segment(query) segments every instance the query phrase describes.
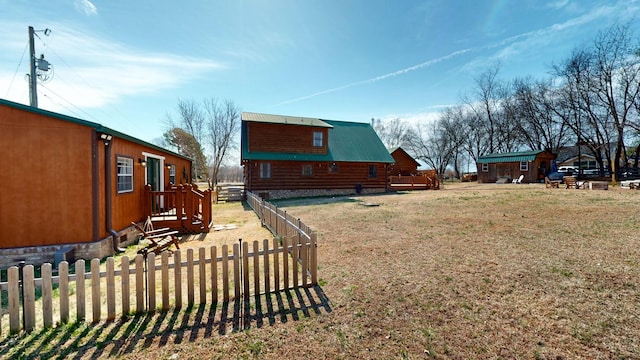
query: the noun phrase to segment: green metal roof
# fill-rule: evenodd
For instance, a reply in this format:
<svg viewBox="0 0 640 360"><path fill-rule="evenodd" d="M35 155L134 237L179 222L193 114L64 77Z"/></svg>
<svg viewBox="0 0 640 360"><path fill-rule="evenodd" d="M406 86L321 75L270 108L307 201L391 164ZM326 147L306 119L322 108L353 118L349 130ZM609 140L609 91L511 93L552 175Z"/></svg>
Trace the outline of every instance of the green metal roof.
<svg viewBox="0 0 640 360"><path fill-rule="evenodd" d="M127 140L136 143L164 152L189 160L193 160L188 157L136 138L113 129L101 125L101 124L84 120L66 115L45 110L10 101L4 99L0 99L0 105L2 105L42 115L48 117L92 128L97 132L109 134L115 137Z"/></svg>
<svg viewBox="0 0 640 360"><path fill-rule="evenodd" d="M348 122L329 120L323 120L317 119L330 126L328 127L328 150L327 154L308 154L277 152L249 152L247 139L246 128L244 120L242 126L242 145L241 150L242 160L277 160L288 161L357 162L371 162L394 163L395 161L381 141L371 126L367 123Z"/></svg>
<svg viewBox="0 0 640 360"><path fill-rule="evenodd" d="M477 163L481 164L486 163L496 163L511 162L532 161L541 153L545 150L536 150L534 151L515 152L505 153L499 153L486 155L478 157Z"/></svg>

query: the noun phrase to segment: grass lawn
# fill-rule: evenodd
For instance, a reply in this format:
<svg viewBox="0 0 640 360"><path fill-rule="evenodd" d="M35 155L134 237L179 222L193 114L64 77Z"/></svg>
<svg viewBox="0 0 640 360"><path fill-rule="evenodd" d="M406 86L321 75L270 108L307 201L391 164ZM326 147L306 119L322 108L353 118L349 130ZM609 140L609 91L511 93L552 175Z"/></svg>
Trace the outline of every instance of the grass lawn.
<svg viewBox="0 0 640 360"><path fill-rule="evenodd" d="M23 336L0 338L0 354L19 354L6 349L23 349L21 354L34 357L44 354L82 358L113 356L125 358L202 359L206 358L413 359L521 358L530 359L558 359L637 358L640 353L640 246L637 235L640 231L640 191L613 189L606 191L547 189L543 185L445 184L443 190L369 196L281 201L277 204L319 231L318 255L320 287L307 292L255 300L248 310L261 313L240 331L224 330L220 320L227 310L233 318L233 309L209 308L184 309L98 325L72 324ZM50 344L74 349L68 352L52 353ZM220 211L239 211L241 204L228 205ZM381 206L362 206L363 201Z"/></svg>

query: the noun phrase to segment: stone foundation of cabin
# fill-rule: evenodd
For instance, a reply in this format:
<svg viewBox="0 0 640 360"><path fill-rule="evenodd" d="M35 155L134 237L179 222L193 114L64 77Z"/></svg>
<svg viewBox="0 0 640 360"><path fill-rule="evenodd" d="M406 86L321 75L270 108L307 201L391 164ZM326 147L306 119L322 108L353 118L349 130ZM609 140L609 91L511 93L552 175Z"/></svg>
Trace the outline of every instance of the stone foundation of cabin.
<svg viewBox="0 0 640 360"><path fill-rule="evenodd" d="M99 241L90 243L83 243L61 244L42 246L0 249L0 268L5 269L11 266L17 266L22 260L27 264L36 265L40 265L44 263L50 263L55 265L56 253L66 249L72 249L71 254L75 260L82 259L89 260L95 258L101 259L114 254L112 237L110 236ZM139 232L133 227L129 227L117 233L120 240L120 247L124 248L137 242Z"/></svg>
<svg viewBox="0 0 640 360"><path fill-rule="evenodd" d="M258 190L253 192L265 200L276 199L298 198L305 197L335 196L358 195L381 193L387 192L384 188L365 188L357 189L320 189L298 190Z"/></svg>

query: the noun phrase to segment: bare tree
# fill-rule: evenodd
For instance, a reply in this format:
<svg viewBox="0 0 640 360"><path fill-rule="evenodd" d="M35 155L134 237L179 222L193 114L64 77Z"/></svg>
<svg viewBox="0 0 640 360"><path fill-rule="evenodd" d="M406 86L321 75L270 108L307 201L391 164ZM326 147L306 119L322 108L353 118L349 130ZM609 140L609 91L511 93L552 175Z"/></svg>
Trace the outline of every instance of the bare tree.
<svg viewBox="0 0 640 360"><path fill-rule="evenodd" d="M215 186L219 180L218 175L228 150L237 147L236 136L240 128L240 112L239 108L233 101L226 99L221 102L214 98L203 101L207 120L207 127L208 143L211 147L210 182L210 186Z"/></svg>
<svg viewBox="0 0 640 360"><path fill-rule="evenodd" d="M372 119L372 125L375 131L385 146L389 149L393 149L407 145L409 139L411 130L410 126L399 118L393 118L395 119L388 120Z"/></svg>

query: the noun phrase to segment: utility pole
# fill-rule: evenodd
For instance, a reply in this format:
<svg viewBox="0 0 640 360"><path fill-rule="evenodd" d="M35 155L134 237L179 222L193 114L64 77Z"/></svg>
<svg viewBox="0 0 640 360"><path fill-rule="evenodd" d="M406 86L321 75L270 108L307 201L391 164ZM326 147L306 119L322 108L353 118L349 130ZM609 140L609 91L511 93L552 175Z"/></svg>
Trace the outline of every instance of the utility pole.
<svg viewBox="0 0 640 360"><path fill-rule="evenodd" d="M34 34L35 32L33 27L29 25L29 35L30 57L30 84L29 88L30 92L30 106L38 108L37 99L37 88L36 65L35 51L34 38Z"/></svg>
<svg viewBox="0 0 640 360"><path fill-rule="evenodd" d="M36 30L31 26L28 27L29 33L30 61L29 85L30 95L30 106L38 108L37 93L37 81L40 77L42 81L46 81L50 79L50 75L46 73L51 69L49 63L44 59L44 55L41 55L40 59L36 59L35 52L34 37ZM50 34L51 30L47 28L48 29L42 30L47 37Z"/></svg>

